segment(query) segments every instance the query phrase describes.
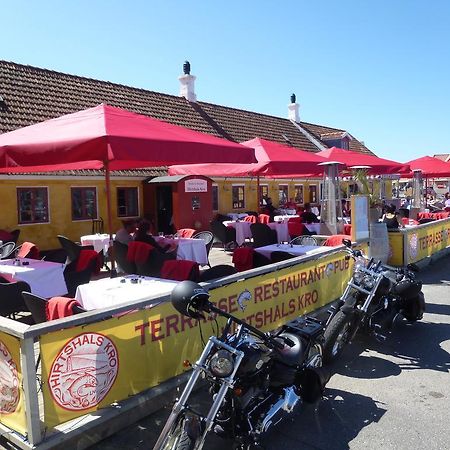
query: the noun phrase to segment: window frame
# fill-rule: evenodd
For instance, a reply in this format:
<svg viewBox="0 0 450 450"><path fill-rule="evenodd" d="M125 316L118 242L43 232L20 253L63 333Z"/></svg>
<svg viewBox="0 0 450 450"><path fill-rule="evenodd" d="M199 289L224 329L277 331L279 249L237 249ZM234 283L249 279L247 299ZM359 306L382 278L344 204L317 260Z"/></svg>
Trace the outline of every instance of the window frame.
<svg viewBox="0 0 450 450"><path fill-rule="evenodd" d="M231 195L231 199L232 209L245 209L245 184L233 184L232 186ZM234 199L235 189L239 189L238 190L242 189L242 200L238 200L238 202L242 202L242 205L235 206L236 203ZM239 193L238 196L239 198Z"/></svg>
<svg viewBox="0 0 450 450"><path fill-rule="evenodd" d="M216 184L212 184L211 190L212 198L212 207L213 211L219 211L219 186ZM214 207L217 206L217 208Z"/></svg>
<svg viewBox="0 0 450 450"><path fill-rule="evenodd" d="M70 190L71 204L71 214L72 222L87 221L91 220L98 219L98 201L97 186L71 186ZM75 190L82 190L82 200L81 200L83 211L83 216L78 218L74 217L73 198L73 194ZM94 214L92 217L86 214L86 207L85 209L86 202L84 201L85 197L85 190L93 190L95 195L94 208Z"/></svg>
<svg viewBox="0 0 450 450"><path fill-rule="evenodd" d="M308 186L309 202L310 203L317 204L318 202L318 188L317 184L311 184ZM315 200L312 199L312 193L313 189L314 191Z"/></svg>
<svg viewBox="0 0 450 450"><path fill-rule="evenodd" d="M116 197L117 217L120 218L128 218L137 217L140 215L139 188L136 186L120 186L116 187ZM127 209L126 214L120 214L119 195L119 190L123 190L128 191L134 190L136 193L136 214L129 214L128 207L128 205L124 205ZM125 195L125 202L127 197Z"/></svg>
<svg viewBox="0 0 450 450"><path fill-rule="evenodd" d="M259 195L259 205L260 207L265 206L265 203L264 205L263 200L266 196L266 198L270 197L269 194L269 184L260 184L259 187L260 190ZM264 193L265 189L267 191L265 195Z"/></svg>
<svg viewBox="0 0 450 450"><path fill-rule="evenodd" d="M20 225L43 224L50 224L50 207L49 190L48 186L21 186L16 188L17 205L18 223ZM21 208L20 193L27 190L32 192L36 191L41 190L45 191L44 206L46 210L47 220L38 220L34 219L29 221L23 221L21 218ZM35 198L34 194L31 200L32 205L31 214L34 218L35 212Z"/></svg>
<svg viewBox="0 0 450 450"><path fill-rule="evenodd" d="M289 201L289 184L279 184L278 187L278 204L280 207L286 205ZM281 201L280 194L281 192L285 192L286 194L285 198L286 197L284 202Z"/></svg>
<svg viewBox="0 0 450 450"><path fill-rule="evenodd" d="M295 184L294 187L294 200L296 204L304 204L304 184ZM301 188L301 201L297 200L297 189L300 188Z"/></svg>

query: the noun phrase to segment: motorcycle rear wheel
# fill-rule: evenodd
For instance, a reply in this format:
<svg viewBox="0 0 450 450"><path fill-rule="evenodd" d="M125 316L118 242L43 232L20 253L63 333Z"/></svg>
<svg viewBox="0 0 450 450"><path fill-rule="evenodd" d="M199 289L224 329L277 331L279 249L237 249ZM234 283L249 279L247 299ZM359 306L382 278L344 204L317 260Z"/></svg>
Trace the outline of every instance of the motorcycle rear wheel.
<svg viewBox="0 0 450 450"><path fill-rule="evenodd" d="M169 432L167 438L163 447L162 446L163 450L193 450L199 437L200 436L193 436L192 429L192 425L188 424L190 420L196 420L197 417L183 413L181 413L177 420L175 425L173 429Z"/></svg>
<svg viewBox="0 0 450 450"><path fill-rule="evenodd" d="M332 319L326 329L324 333L323 358L324 363L330 363L336 360L350 340L353 334L352 329L352 314L347 314L339 310Z"/></svg>
<svg viewBox="0 0 450 450"><path fill-rule="evenodd" d="M408 321L413 322L423 319L423 314L425 311L425 300L423 292L419 292L417 296L413 298L408 300L408 302L406 306L402 312L403 315Z"/></svg>

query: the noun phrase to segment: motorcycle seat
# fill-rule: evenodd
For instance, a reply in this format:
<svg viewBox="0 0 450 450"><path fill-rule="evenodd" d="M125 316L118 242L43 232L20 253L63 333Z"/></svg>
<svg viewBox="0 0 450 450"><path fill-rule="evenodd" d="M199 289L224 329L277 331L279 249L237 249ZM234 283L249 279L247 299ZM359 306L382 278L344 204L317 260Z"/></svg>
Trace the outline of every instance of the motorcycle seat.
<svg viewBox="0 0 450 450"><path fill-rule="evenodd" d="M276 359L280 362L287 365L292 366L296 366L301 364L304 360L306 356L307 346L304 340L300 337L295 334L287 332L282 332L279 336L283 336L290 339L295 345L291 347L286 344L285 343L283 349L278 349L278 354ZM277 338L277 340L283 342L282 339Z"/></svg>

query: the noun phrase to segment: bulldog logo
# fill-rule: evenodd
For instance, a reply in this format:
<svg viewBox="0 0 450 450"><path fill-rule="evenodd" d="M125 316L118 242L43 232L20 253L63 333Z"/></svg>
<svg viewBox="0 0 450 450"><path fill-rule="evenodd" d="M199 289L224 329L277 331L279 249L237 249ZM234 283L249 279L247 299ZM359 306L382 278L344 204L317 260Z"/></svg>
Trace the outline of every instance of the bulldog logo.
<svg viewBox="0 0 450 450"><path fill-rule="evenodd" d="M50 371L48 382L51 394L56 403L65 409L75 411L87 409L95 406L104 399L111 388L117 376L119 362L117 349L112 341L105 336L97 333L84 333L69 340L55 358Z"/></svg>

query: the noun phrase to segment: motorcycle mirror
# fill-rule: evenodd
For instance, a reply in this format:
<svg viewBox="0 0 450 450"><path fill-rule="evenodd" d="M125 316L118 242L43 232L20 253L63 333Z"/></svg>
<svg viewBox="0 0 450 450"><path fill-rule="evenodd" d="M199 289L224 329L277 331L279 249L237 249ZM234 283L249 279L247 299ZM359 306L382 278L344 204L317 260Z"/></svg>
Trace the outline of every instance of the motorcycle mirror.
<svg viewBox="0 0 450 450"><path fill-rule="evenodd" d="M346 247L350 248L352 243L351 240L347 239L343 239L342 242Z"/></svg>

